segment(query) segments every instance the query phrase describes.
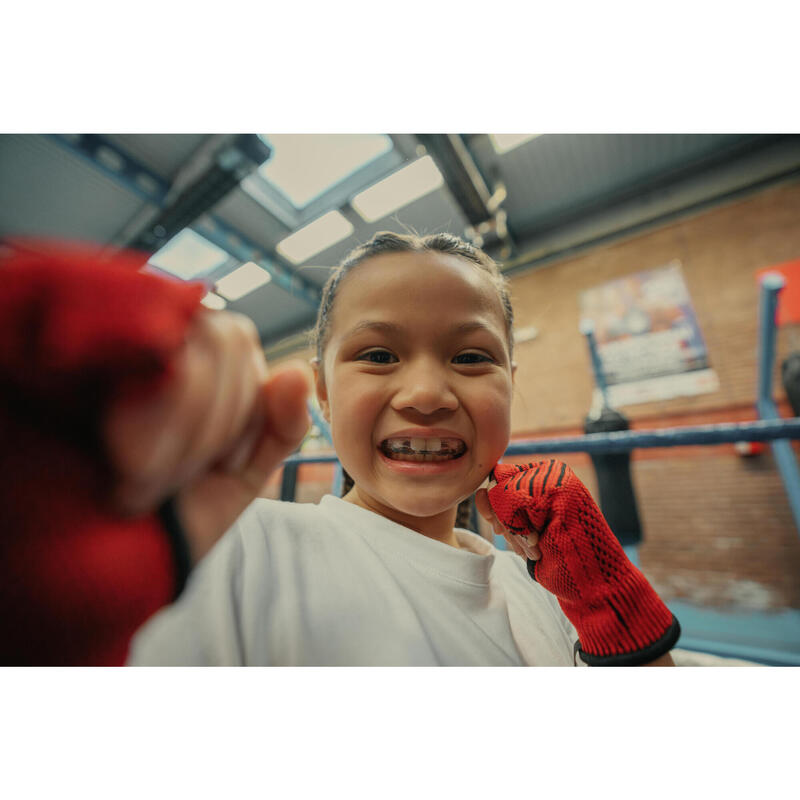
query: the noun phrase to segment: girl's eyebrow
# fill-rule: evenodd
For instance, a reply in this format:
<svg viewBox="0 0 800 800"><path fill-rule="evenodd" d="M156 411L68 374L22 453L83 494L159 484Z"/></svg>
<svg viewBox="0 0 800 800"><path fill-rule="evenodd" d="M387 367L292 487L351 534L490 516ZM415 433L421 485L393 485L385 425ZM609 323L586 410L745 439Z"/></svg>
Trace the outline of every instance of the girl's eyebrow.
<svg viewBox="0 0 800 800"><path fill-rule="evenodd" d="M373 330L396 335L402 334L404 330L403 326L382 321L377 321L363 320L356 325L343 337L343 341L349 339L366 330ZM480 321L474 320L453 325L448 333L451 335L468 333L477 330L483 330L495 336L497 335L496 331L491 327Z"/></svg>
<svg viewBox="0 0 800 800"><path fill-rule="evenodd" d="M375 321L363 320L356 325L342 338L345 340L351 338L365 330L373 330L387 333L388 334L398 334L402 332L402 327L396 324L379 321Z"/></svg>

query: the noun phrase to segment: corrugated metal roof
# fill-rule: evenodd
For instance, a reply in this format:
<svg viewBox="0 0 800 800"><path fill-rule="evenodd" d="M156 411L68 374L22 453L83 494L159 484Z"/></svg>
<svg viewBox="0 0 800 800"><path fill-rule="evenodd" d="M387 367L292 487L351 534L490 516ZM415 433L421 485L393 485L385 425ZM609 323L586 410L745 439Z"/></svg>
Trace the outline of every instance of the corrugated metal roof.
<svg viewBox="0 0 800 800"><path fill-rule="evenodd" d="M680 170L684 170L746 138L738 135L624 135L542 135L503 155L496 155L487 141L475 148L485 172L495 170L506 185L508 198L505 204L509 226L520 235L525 235L549 224L557 224L561 216L578 212L582 207L612 202L623 193L643 188Z"/></svg>
<svg viewBox="0 0 800 800"><path fill-rule="evenodd" d="M136 213L147 206L141 199L95 169L82 158L71 153L47 137L26 135L1 135L0 140L0 236L21 235L62 237L105 243L110 241Z"/></svg>

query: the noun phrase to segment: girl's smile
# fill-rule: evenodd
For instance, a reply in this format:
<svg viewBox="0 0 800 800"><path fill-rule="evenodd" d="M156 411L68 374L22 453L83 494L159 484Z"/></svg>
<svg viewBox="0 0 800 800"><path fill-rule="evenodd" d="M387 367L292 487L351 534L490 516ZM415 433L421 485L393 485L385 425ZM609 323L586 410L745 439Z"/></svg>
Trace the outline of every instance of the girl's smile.
<svg viewBox="0 0 800 800"><path fill-rule="evenodd" d="M342 464L356 483L349 500L435 538L452 541L456 506L478 488L504 451L509 440L512 375L503 310L496 289L478 268L458 256L432 252L383 254L366 260L345 277L338 291L331 319L331 331L321 367L317 365L317 391L323 413L330 423L334 445Z"/></svg>

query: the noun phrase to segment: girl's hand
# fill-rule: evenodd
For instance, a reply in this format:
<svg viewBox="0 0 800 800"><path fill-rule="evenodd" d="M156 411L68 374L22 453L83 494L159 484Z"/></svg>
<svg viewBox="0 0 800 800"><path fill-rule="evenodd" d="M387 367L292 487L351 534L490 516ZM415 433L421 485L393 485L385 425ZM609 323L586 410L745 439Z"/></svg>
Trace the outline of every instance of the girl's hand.
<svg viewBox="0 0 800 800"><path fill-rule="evenodd" d="M478 512L486 521L490 523L496 535L504 536L511 550L524 559L535 561L541 558L541 554L538 544L539 536L533 532L527 536L514 534L499 521L491 507L488 498L488 492L486 488L476 490L475 498L476 508Z"/></svg>
<svg viewBox="0 0 800 800"><path fill-rule="evenodd" d="M641 571L631 563L588 490L566 463L553 459L519 465L499 464L492 470L490 482L497 481L478 502L485 513L487 501L500 523L516 531L539 532L538 548L544 553L540 560L527 562L528 573L540 586L554 594L579 636L579 651L584 662L599 666L634 666L651 663L670 663L659 661L675 644L680 634L680 626L671 611L658 596Z"/></svg>
<svg viewBox="0 0 800 800"><path fill-rule="evenodd" d="M171 377L154 394L117 401L107 413L104 426L105 443L118 477L114 501L119 510L127 514L151 513L167 496L174 495L195 562L203 556L261 490L270 473L297 447L311 424L305 402L311 385L308 370L300 361L269 375L255 326L247 317L227 312L203 311L193 320L183 348L175 361Z"/></svg>

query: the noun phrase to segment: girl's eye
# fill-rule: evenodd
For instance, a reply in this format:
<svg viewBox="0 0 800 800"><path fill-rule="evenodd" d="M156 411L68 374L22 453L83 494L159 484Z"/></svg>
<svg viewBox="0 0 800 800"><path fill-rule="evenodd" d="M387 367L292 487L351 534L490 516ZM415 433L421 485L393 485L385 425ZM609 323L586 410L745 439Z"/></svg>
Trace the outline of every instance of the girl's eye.
<svg viewBox="0 0 800 800"><path fill-rule="evenodd" d="M465 353L462 353L455 357L454 361L464 364L491 363L495 362L491 357L482 353L472 352Z"/></svg>
<svg viewBox="0 0 800 800"><path fill-rule="evenodd" d="M393 354L386 350L372 350L357 356L356 360L365 360L372 363L385 364L392 363L391 360L395 358Z"/></svg>

